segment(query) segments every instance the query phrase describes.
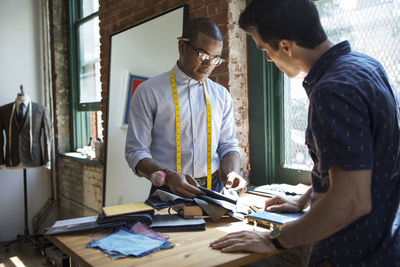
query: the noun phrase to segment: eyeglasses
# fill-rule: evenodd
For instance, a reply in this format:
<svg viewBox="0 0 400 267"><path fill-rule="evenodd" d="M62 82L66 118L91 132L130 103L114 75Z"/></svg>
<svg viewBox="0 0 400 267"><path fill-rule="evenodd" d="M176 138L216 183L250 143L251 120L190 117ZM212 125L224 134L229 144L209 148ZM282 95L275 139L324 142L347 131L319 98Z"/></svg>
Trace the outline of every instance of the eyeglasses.
<svg viewBox="0 0 400 267"><path fill-rule="evenodd" d="M191 44L191 41L185 38L177 38L181 40L182 40L190 46L198 55L198 59L202 62L209 61L211 65L213 65L217 66L225 62L225 59L222 58L218 56L211 56L207 53L196 48Z"/></svg>

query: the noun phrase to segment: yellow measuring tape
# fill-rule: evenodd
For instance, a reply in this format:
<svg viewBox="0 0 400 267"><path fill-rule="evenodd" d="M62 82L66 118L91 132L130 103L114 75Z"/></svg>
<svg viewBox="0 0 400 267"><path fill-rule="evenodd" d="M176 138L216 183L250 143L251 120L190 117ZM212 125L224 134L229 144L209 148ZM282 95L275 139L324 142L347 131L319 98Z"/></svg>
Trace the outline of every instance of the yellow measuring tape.
<svg viewBox="0 0 400 267"><path fill-rule="evenodd" d="M176 150L177 172L181 172L181 140L180 121L180 117L179 102L177 92L176 82L175 79L174 70L172 67L171 71L170 76L175 108L176 134ZM203 85L207 108L207 188L211 190L211 184L212 184L211 180L212 176L211 169L211 150L212 146L211 139L212 135L211 116L211 107L209 99L205 81L204 80Z"/></svg>

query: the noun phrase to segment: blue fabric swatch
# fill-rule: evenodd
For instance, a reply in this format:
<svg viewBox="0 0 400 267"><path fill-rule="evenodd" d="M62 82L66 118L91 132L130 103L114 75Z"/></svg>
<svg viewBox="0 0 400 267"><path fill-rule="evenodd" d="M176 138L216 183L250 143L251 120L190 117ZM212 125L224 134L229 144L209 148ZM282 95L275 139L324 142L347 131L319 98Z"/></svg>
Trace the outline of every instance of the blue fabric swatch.
<svg viewBox="0 0 400 267"><path fill-rule="evenodd" d="M143 235L133 233L125 229L121 229L115 233L103 238L89 243L88 246L94 248L99 248L103 250L103 251L120 253L126 255L132 255L137 257L141 257L150 253L154 250L164 246L170 243L166 240L162 240L150 237Z"/></svg>

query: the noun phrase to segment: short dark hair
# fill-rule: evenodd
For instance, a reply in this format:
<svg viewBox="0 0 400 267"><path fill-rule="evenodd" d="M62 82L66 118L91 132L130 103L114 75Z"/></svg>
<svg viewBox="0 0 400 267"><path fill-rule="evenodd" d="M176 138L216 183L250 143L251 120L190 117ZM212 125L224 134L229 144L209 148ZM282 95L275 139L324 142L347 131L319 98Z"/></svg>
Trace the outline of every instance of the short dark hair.
<svg viewBox="0 0 400 267"><path fill-rule="evenodd" d="M285 39L295 41L298 45L308 49L312 49L327 40L327 36L321 24L318 11L313 0L253 0L240 15L239 22L239 27L248 32L253 27L257 30L262 40L270 45L276 50L280 40Z"/></svg>
<svg viewBox="0 0 400 267"><path fill-rule="evenodd" d="M183 38L188 38L189 40L194 42L197 38L200 31L201 32L206 35L214 39L219 41L223 41L223 38L221 33L220 30L215 22L209 18L201 17L197 17L199 18L192 19L188 24L184 26L183 33Z"/></svg>

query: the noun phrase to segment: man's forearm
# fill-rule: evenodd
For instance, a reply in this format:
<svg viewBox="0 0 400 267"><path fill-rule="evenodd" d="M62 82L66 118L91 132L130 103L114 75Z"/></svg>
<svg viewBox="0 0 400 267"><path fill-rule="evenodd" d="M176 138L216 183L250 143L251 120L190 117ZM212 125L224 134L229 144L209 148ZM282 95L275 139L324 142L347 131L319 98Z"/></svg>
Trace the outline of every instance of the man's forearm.
<svg viewBox="0 0 400 267"><path fill-rule="evenodd" d="M285 248L290 248L312 243L328 237L347 225L352 221L346 205L339 205L343 203L338 203L337 198L328 193L324 197L317 202L304 217L292 223L289 223L281 228L282 230L280 240L282 244Z"/></svg>
<svg viewBox="0 0 400 267"><path fill-rule="evenodd" d="M140 161L139 162L136 167L136 171L141 175L147 178L148 179L150 179L150 175L155 172L164 169L153 162L155 161L149 158L145 158Z"/></svg>
<svg viewBox="0 0 400 267"><path fill-rule="evenodd" d="M341 170L339 176L330 172L330 175L338 176L331 180L331 187L326 194L320 198L312 207L309 212L300 219L291 223L286 224L282 228L280 239L281 243L284 247L291 248L301 245L308 244L321 240L330 236L350 224L357 219L369 213L371 208L370 191L370 171L349 171L345 173Z"/></svg>
<svg viewBox="0 0 400 267"><path fill-rule="evenodd" d="M220 166L221 176L224 179L226 179L227 175L231 172L233 171L239 174L240 170L240 155L238 152L234 151L230 152L229 152L226 154L224 156L221 160Z"/></svg>

